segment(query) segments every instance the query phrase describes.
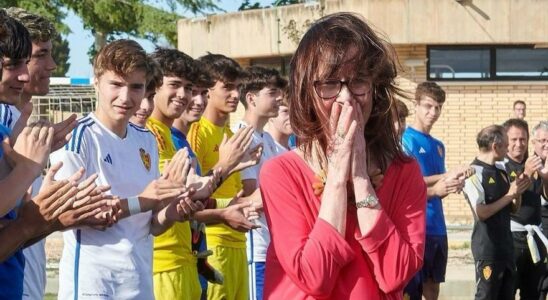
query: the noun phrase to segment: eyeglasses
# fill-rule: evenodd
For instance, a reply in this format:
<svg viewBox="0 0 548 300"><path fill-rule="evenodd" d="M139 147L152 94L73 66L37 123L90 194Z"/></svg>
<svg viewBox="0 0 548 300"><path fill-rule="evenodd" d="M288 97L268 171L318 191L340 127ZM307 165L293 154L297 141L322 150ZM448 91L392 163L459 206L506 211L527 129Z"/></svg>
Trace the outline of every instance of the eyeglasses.
<svg viewBox="0 0 548 300"><path fill-rule="evenodd" d="M339 95L343 85L346 85L350 92L355 96L363 96L367 94L371 91L372 82L367 79L363 78L354 78L347 81L345 80L341 80L331 79L314 81L313 85L316 93L320 98L325 99L331 99Z"/></svg>

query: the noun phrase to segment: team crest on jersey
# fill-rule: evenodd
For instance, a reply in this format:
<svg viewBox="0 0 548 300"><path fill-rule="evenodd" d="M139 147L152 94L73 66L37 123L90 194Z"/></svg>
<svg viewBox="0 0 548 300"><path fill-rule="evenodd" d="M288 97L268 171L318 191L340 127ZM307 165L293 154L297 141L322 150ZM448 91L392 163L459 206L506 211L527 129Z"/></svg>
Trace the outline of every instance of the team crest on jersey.
<svg viewBox="0 0 548 300"><path fill-rule="evenodd" d="M488 281L492 274L492 268L489 266L485 266L482 271L484 279Z"/></svg>
<svg viewBox="0 0 548 300"><path fill-rule="evenodd" d="M142 160L144 167L148 170L146 171L150 171L151 165L151 161L150 154L149 154L142 148L139 149L140 155L140 156Z"/></svg>
<svg viewBox="0 0 548 300"><path fill-rule="evenodd" d="M443 158L443 149L439 144L437 147L438 152L441 158L442 156Z"/></svg>
<svg viewBox="0 0 548 300"><path fill-rule="evenodd" d="M494 178L490 177L488 181L489 184L495 184L495 182Z"/></svg>

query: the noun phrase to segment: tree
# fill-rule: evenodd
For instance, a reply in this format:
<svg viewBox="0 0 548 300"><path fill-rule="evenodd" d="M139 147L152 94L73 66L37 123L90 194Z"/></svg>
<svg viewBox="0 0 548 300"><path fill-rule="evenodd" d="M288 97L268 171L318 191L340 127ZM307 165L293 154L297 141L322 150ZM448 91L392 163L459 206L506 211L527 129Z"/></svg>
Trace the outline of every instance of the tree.
<svg viewBox="0 0 548 300"><path fill-rule="evenodd" d="M250 0L244 0L238 9L240 11L248 10L253 9L259 9L268 8L271 6L261 6L259 2L254 2L252 5ZM289 5L301 3L305 2L305 0L276 0L271 4L273 8L274 7Z"/></svg>
<svg viewBox="0 0 548 300"><path fill-rule="evenodd" d="M39 15L47 19L53 23L59 35L52 40L53 48L52 55L57 64L57 68L52 75L57 76L65 76L70 66L68 62L69 56L69 51L68 42L64 36L70 33L70 29L63 23L63 19L66 17L66 13L63 12L61 3L56 0L49 1L37 0L0 0L0 7L10 8L11 7L19 7L28 11L29 12Z"/></svg>
<svg viewBox="0 0 548 300"><path fill-rule="evenodd" d="M57 67L54 71L52 75L59 77L64 77L68 71L70 67L70 63L68 62L69 58L69 54L70 50L68 41L59 34L52 42L52 55L57 65Z"/></svg>
<svg viewBox="0 0 548 300"><path fill-rule="evenodd" d="M106 44L112 38L123 33L135 37L148 39L154 42L163 37L170 44L175 45L177 34L176 21L183 17L175 13L176 10L185 9L194 14L214 10L221 9L215 4L218 0L156 0L154 5L144 0L121 0L117 1L107 0L56 0L62 3L65 7L71 10L82 19L85 28L91 31L95 39L94 45L88 53L92 54ZM168 10L157 8L163 4L168 6Z"/></svg>

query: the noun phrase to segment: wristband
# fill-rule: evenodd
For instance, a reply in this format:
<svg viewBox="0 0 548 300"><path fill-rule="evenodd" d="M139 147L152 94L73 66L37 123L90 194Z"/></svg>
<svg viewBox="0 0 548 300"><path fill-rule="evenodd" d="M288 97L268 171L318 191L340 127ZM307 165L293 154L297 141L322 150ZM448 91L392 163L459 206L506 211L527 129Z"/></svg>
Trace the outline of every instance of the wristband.
<svg viewBox="0 0 548 300"><path fill-rule="evenodd" d="M134 215L140 213L141 213L141 208L138 196L127 197L127 201L129 213L130 215Z"/></svg>

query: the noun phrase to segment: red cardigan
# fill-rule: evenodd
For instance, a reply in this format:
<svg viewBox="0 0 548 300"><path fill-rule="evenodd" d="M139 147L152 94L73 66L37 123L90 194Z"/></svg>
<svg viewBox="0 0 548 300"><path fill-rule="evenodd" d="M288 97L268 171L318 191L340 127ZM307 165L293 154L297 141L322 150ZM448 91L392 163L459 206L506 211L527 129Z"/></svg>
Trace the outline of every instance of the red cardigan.
<svg viewBox="0 0 548 300"><path fill-rule="evenodd" d="M292 151L267 161L261 171L259 180L268 224L271 236L271 243L267 251L264 293L264 299L286 300L305 299L402 299L404 285L422 267L425 233L426 187L418 165L415 161L394 161L385 173L382 185L376 190L382 209L372 229L363 236L359 229L355 207L349 204L345 237L341 236L331 225L318 217L321 196L315 196L312 184L317 180L313 172L297 154Z"/></svg>

